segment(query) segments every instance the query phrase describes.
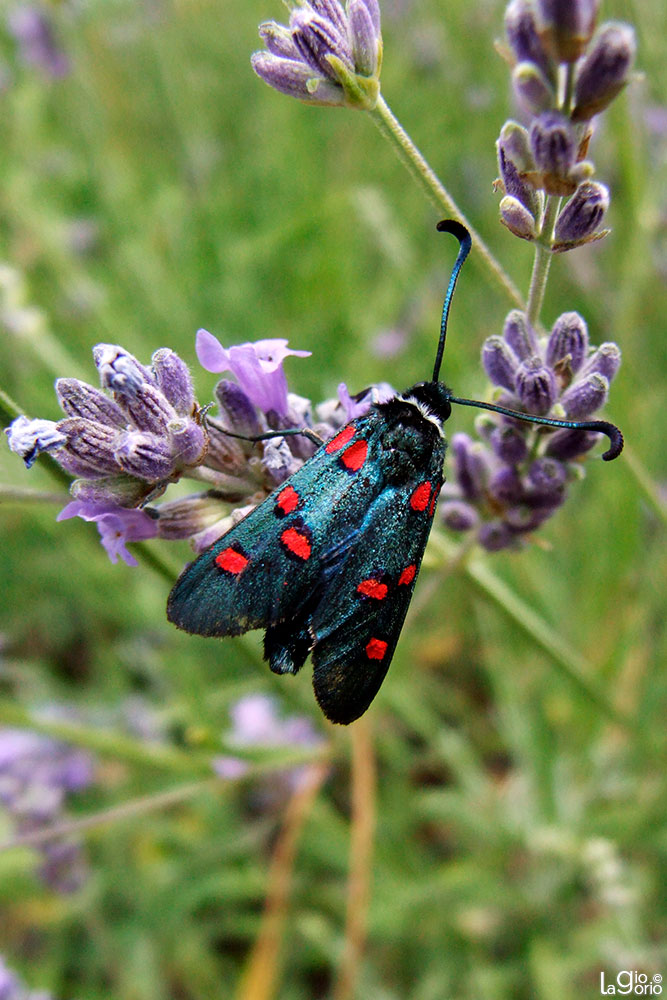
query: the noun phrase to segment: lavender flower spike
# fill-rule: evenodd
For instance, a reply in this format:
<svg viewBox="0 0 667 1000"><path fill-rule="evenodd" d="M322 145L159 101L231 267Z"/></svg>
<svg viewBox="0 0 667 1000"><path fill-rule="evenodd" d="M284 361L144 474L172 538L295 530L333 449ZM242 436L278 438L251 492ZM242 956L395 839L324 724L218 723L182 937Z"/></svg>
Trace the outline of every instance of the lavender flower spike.
<svg viewBox="0 0 667 1000"><path fill-rule="evenodd" d="M281 92L309 103L325 105L345 105L369 110L375 106L379 93L379 77L382 53L378 0L349 0L346 11L338 0L302 0L292 8L288 27L270 21L260 26L259 33L268 50L252 54L251 62L254 70L268 85Z"/></svg>
<svg viewBox="0 0 667 1000"><path fill-rule="evenodd" d="M439 513L447 529L470 533L487 552L518 545L521 539L538 528L566 501L568 484L578 476L581 457L599 441L599 434L580 428L552 430L546 427L534 428L511 417L482 414L475 422L481 441L474 443L467 435L455 434L450 445L455 475L442 489ZM486 339L482 353L483 364L493 384L503 391L498 398L502 405L541 417L556 416L573 420L587 420L606 402L609 384L620 364L620 351L614 343L603 344L590 355L586 323L576 312L563 313L556 321L548 339L538 338L522 312L512 309L505 321L502 338L494 335Z"/></svg>

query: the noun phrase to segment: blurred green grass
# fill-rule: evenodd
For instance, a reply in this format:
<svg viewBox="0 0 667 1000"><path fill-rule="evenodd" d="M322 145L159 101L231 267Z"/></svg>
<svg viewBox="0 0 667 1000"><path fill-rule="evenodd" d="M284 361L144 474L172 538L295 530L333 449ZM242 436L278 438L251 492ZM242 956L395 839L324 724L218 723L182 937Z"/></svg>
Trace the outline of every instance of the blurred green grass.
<svg viewBox="0 0 667 1000"><path fill-rule="evenodd" d="M68 373L95 380L90 348L101 340L120 343L144 360L165 344L194 364L194 332L203 325L229 343L278 335L314 352L313 362L288 361L291 387L317 400L331 396L342 378L355 390L380 379L401 387L430 373L451 247L433 232L437 217L364 114L304 107L267 90L248 68L258 22L282 13L269 1L96 2L50 7L73 71L56 82L19 63L8 36L1 43L12 77L0 100L0 259L25 276L27 304L43 312L51 340L3 327L0 354L3 386L28 414L58 418L52 379ZM377 830L368 933L358 996L413 1000L595 997L601 968L665 972L664 601L665 555L659 521L623 457L608 467L593 461L568 503L541 534L544 545L488 557L489 566L587 660L609 700L637 723L634 735L612 725L557 672L551 658L461 573L443 577L427 565L388 679L370 713L378 760ZM94 828L85 838L93 875L73 898L55 897L37 883L29 850L0 853L0 950L31 984L61 997L136 999L231 997L258 930L279 813L257 811L248 790L223 785L211 795L210 785L184 806ZM167 584L148 569L109 565L92 524L54 522L55 507L2 502L1 692L20 705L74 704L84 716L115 709L137 692L158 709L175 744L188 753L214 746L240 693L264 690L320 724L307 675L278 681L259 661L259 638L220 644L176 634L164 618ZM664 4L605 3L602 15L633 20L638 28L640 78L607 115L591 147L599 179L612 187L611 236L602 244L555 260L542 316L547 324L567 308L587 317L593 342L617 340L625 357L606 412L623 430L632 453L661 490L665 473L661 445L665 379L667 134L646 127L646 109L666 107ZM495 139L512 106L505 68L491 47L503 24L501 2L393 3L384 19L383 95L522 290L527 289L532 254L497 222ZM334 769L306 820L297 858L278 997L326 996L342 952L349 839L349 733L334 733ZM452 315L443 375L460 395L485 392L478 351L485 336L500 329L508 304L474 259L462 277ZM80 816L172 787L173 776L106 756L102 781L75 803ZM411 308L418 319L405 352L391 360L373 355L372 338ZM17 458L0 451L0 475L4 484L54 489L41 469L26 474ZM189 557L185 545L164 550L175 568ZM198 398L208 400L213 380L197 371ZM472 426L465 410L453 416L449 433Z"/></svg>

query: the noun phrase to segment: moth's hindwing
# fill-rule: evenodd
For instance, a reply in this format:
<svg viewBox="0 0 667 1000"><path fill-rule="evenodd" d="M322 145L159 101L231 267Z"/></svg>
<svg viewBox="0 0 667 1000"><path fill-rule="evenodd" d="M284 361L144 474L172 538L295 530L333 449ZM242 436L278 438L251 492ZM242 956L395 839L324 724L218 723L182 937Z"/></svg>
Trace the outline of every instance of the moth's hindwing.
<svg viewBox="0 0 667 1000"><path fill-rule="evenodd" d="M436 452L430 464L416 481L384 489L373 502L361 527L356 545L352 548L337 577L324 594L312 618L313 648L313 684L316 697L325 715L332 721L347 724L363 714L379 690L392 659L410 602L431 526L436 503L441 486L442 452Z"/></svg>
<svg viewBox="0 0 667 1000"><path fill-rule="evenodd" d="M169 597L167 613L170 620L185 631L206 636L229 636L284 621L287 628L322 585L326 567L325 553L344 548L348 539L358 528L381 487L381 473L376 453L380 446L377 415L373 412L348 424L270 496L183 571Z"/></svg>

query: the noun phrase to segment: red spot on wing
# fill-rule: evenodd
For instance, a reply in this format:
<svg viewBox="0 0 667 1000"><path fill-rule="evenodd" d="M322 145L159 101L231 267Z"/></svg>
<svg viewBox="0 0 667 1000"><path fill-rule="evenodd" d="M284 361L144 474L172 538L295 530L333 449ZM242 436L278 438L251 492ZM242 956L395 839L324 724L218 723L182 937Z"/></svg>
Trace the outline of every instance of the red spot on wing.
<svg viewBox="0 0 667 1000"><path fill-rule="evenodd" d="M239 575L245 569L249 562L248 557L241 551L233 547L228 547L220 552L215 558L216 565L222 570L234 576Z"/></svg>
<svg viewBox="0 0 667 1000"><path fill-rule="evenodd" d="M282 490L276 499L275 512L277 516L282 517L293 512L300 505L300 497L296 490L290 484Z"/></svg>
<svg viewBox="0 0 667 1000"><path fill-rule="evenodd" d="M412 563L405 567L401 573L398 580L398 585L409 585L414 580L416 573L416 564Z"/></svg>
<svg viewBox="0 0 667 1000"><path fill-rule="evenodd" d="M326 445L325 450L327 454L332 454L342 449L353 437L356 431L355 425L349 424L331 439Z"/></svg>
<svg viewBox="0 0 667 1000"><path fill-rule="evenodd" d="M410 498L410 505L413 510L421 512L427 509L430 497L432 485L430 481L424 481L414 490Z"/></svg>
<svg viewBox="0 0 667 1000"><path fill-rule="evenodd" d="M389 644L385 641L374 637L366 644L366 653L369 659L376 660L382 660L386 653Z"/></svg>
<svg viewBox="0 0 667 1000"><path fill-rule="evenodd" d="M347 448L340 458L341 462L346 469L351 472L355 472L359 470L365 462L368 451L368 446L366 441L362 439L355 442Z"/></svg>
<svg viewBox="0 0 667 1000"><path fill-rule="evenodd" d="M362 595L379 601L384 600L388 592L388 588L386 584L375 578L370 578L361 582L357 587L357 592Z"/></svg>
<svg viewBox="0 0 667 1000"><path fill-rule="evenodd" d="M312 550L311 537L310 531L305 526L300 528L290 527L284 530L280 537L281 543L287 552L301 560L306 561L310 558Z"/></svg>

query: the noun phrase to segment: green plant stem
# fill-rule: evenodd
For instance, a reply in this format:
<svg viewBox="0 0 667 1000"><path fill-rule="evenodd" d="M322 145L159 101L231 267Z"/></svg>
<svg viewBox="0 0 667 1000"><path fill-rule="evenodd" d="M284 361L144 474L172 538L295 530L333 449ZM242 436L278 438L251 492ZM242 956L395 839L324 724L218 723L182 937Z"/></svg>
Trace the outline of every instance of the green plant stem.
<svg viewBox="0 0 667 1000"><path fill-rule="evenodd" d="M211 778L213 754L200 752L192 749L179 750L167 745L147 744L110 729L46 718L4 697L0 702L0 726L16 727L29 730L112 759L143 767L161 770L182 776ZM331 754L331 747L327 745L317 749L280 747L278 752L260 752L251 760L248 754L223 744L218 753L233 753L245 760L249 767L242 776L243 780L308 764L328 764Z"/></svg>
<svg viewBox="0 0 667 1000"><path fill-rule="evenodd" d="M210 776L211 772L210 757L197 754L191 751L187 753L163 746L149 745L108 729L43 718L18 704L7 699L0 699L0 725L21 727L34 731L75 746L79 746L106 756L132 764L161 769L178 774Z"/></svg>
<svg viewBox="0 0 667 1000"><path fill-rule="evenodd" d="M550 194L547 199L540 234L535 243L535 254L530 283L528 301L526 312L528 321L534 328L538 323L553 255L551 248L555 223L561 199Z"/></svg>
<svg viewBox="0 0 667 1000"><path fill-rule="evenodd" d="M25 487L0 485L0 504L10 504L14 503L20 505L35 503L54 504L62 504L65 498L64 493L48 493L42 490Z"/></svg>
<svg viewBox="0 0 667 1000"><path fill-rule="evenodd" d="M609 719L635 735L640 735L634 720L617 710L604 693L591 678L592 668L585 658L574 649L560 636L502 580L493 574L486 563L478 559L472 559L465 566L466 574L485 595L490 598L529 636L549 655L552 662L562 675Z"/></svg>
<svg viewBox="0 0 667 1000"><path fill-rule="evenodd" d="M23 847L35 847L51 841L122 821L126 819L169 808L174 805L178 805L205 790L210 793L223 786L223 782L215 776L210 776L158 793L141 796L82 817L70 818L46 827L20 834L0 844L0 852Z"/></svg>
<svg viewBox="0 0 667 1000"><path fill-rule="evenodd" d="M529 605L516 594L509 585L496 576L483 559L474 556L474 550L465 542L456 549L441 532L432 532L429 548L434 547L446 562L440 574L449 574L453 568L461 568L473 583L487 598L491 600L534 642L546 653L559 672L607 717L636 735L637 728L633 720L617 710L591 678L594 668L579 652L572 647Z"/></svg>
<svg viewBox="0 0 667 1000"><path fill-rule="evenodd" d="M376 105L370 114L383 136L389 140L401 160L420 184L427 195L439 208L455 217L470 231L477 257L481 259L495 281L499 284L516 307L524 309L525 303L518 289L477 232L468 220L401 125L380 95Z"/></svg>

